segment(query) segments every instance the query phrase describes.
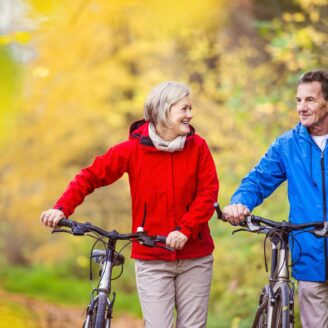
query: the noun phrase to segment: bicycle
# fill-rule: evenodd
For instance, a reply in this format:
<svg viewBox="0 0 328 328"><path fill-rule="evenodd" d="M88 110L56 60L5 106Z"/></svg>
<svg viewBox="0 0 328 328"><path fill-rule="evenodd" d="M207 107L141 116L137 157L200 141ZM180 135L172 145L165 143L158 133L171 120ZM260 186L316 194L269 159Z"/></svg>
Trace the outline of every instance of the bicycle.
<svg viewBox="0 0 328 328"><path fill-rule="evenodd" d="M328 222L313 222L302 224L292 224L285 221L279 222L274 221L253 215L248 215L243 222L239 223L242 228L233 231L233 234L242 231L254 233L262 233L266 235L264 244L269 237L271 244L271 263L269 275L269 282L263 288L260 294L257 309L253 323L252 328L294 328L294 282L290 280L289 265L289 245L288 240L292 231L297 231L311 233L318 237L328 237ZM225 221L222 216L222 212L218 203L214 204L218 219ZM266 272L268 272L266 253L264 253ZM311 228L313 230L305 230Z"/></svg>
<svg viewBox="0 0 328 328"><path fill-rule="evenodd" d="M116 230L110 231L106 231L88 222L84 223L80 223L72 220L63 219L58 223L58 227L67 227L71 229L54 228L53 232L64 232L72 234L76 236L82 236L86 235L95 238L96 241L92 248L90 256L90 273L92 273L92 263L91 259L101 266L100 275L98 286L92 290L90 303L88 305L86 311L86 317L82 328L110 328L116 294L111 288L111 284L113 267L121 265L122 267L120 275L122 274L124 261L125 261L124 255L116 251L116 242L119 240L126 240L132 242L137 242L145 246L152 247L160 247L171 251L172 249L166 246L161 246L166 244L166 237L162 236L150 236L144 231L143 227L139 227L136 233L119 234ZM105 249L95 249L95 246L98 241L102 242ZM92 274L90 278L92 281Z"/></svg>

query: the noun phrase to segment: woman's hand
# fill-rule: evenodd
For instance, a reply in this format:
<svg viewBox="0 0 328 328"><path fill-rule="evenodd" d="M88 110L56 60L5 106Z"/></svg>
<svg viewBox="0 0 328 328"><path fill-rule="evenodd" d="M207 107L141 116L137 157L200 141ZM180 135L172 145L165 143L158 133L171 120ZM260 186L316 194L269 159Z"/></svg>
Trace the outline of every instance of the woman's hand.
<svg viewBox="0 0 328 328"><path fill-rule="evenodd" d="M178 231L173 231L169 233L166 239L166 245L174 249L181 250L185 245L188 239L184 234Z"/></svg>
<svg viewBox="0 0 328 328"><path fill-rule="evenodd" d="M56 209L50 209L43 212L42 213L40 217L40 221L46 226L53 228L55 228L60 220L64 218L65 218L65 214L60 210Z"/></svg>

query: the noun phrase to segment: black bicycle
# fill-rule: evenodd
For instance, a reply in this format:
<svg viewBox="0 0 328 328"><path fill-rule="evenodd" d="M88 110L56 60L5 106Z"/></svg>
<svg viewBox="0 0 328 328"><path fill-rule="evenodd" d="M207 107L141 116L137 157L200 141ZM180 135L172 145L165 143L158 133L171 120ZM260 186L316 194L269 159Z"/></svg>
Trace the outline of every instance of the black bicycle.
<svg viewBox="0 0 328 328"><path fill-rule="evenodd" d="M271 263L269 277L269 282L265 285L260 294L259 299L258 306L252 327L255 328L294 328L294 283L290 280L289 265L289 245L288 240L292 231L298 231L306 233L311 233L318 237L328 237L328 222L313 222L302 224L292 224L285 221L279 222L272 221L255 215L250 215L245 217L244 221L240 223L241 228L237 229L233 233L242 231L265 234L265 244L268 238L271 243ZM214 206L216 210L218 219L223 220L222 216L222 212L218 203L215 203ZM266 271L268 272L266 253L264 253Z"/></svg>
<svg viewBox="0 0 328 328"><path fill-rule="evenodd" d="M137 242L148 247L158 247L170 250L172 249L164 245L166 244L166 237L162 236L150 236L144 231L143 227L139 227L136 233L121 234L116 231L106 231L88 222L84 223L80 223L72 220L63 219L59 222L58 227L68 227L69 229L56 228L52 232L64 232L72 234L76 236L82 236L86 235L95 238L96 242L93 246L90 256L90 267L92 262L91 259L101 266L100 275L98 286L94 288L91 295L91 299L86 311L86 318L82 328L110 328L116 293L111 290L112 272L114 266L122 266L121 274L123 269L123 265L125 260L124 255L116 251L116 243L119 239L133 242ZM105 249L94 249L97 242L101 242ZM92 272L92 267L89 271Z"/></svg>

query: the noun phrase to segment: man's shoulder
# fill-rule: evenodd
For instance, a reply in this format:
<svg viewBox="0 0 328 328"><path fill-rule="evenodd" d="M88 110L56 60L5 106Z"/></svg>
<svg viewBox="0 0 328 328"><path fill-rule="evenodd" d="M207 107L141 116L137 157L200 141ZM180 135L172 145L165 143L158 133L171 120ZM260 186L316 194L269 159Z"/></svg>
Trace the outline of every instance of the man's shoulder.
<svg viewBox="0 0 328 328"><path fill-rule="evenodd" d="M299 129L300 127L298 123L295 127L283 133L279 136L277 137L276 141L279 142L287 142L291 140L295 140L299 135Z"/></svg>
<svg viewBox="0 0 328 328"><path fill-rule="evenodd" d="M273 149L279 152L284 150L289 149L299 143L300 132L299 131L299 127L297 124L295 127L283 133L276 138L272 143L269 148L269 149Z"/></svg>

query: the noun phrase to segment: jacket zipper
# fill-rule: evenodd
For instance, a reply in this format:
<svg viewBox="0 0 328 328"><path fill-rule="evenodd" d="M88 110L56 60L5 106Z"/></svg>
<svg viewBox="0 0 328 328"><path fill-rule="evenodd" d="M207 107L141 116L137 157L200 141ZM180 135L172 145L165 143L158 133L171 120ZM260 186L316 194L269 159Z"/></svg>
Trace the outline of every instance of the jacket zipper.
<svg viewBox="0 0 328 328"><path fill-rule="evenodd" d="M174 178L174 164L173 153L170 153L171 165L171 180L172 186L171 184L172 200L172 205L174 209L175 207L175 205L174 200L175 202L174 187L175 183ZM172 253L171 258L173 258L176 262L177 258L177 252L175 251L173 252ZM173 214L174 225L176 224L176 220L175 215L173 212L174 216ZM181 228L180 226L179 231Z"/></svg>
<svg viewBox="0 0 328 328"><path fill-rule="evenodd" d="M321 169L322 181L323 199L323 211L324 221L326 221L327 211L326 192L326 182L325 175L324 156L324 152L322 152L321 157ZM326 275L326 281L328 277L328 270L327 251L327 238L325 238L324 241L324 252L325 256L326 272L325 277Z"/></svg>

